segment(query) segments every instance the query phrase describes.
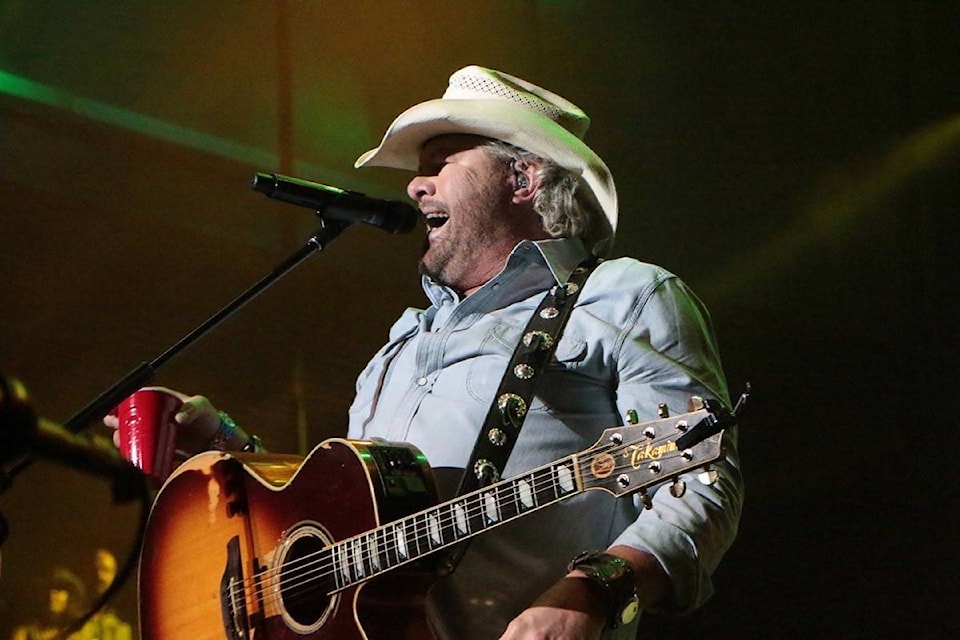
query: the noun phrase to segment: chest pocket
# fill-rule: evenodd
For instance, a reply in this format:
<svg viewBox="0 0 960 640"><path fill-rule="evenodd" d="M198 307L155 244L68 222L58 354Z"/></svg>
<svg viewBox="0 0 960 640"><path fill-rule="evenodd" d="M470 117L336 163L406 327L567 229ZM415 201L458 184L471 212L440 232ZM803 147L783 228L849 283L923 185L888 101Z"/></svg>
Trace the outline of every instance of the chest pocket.
<svg viewBox="0 0 960 640"><path fill-rule="evenodd" d="M478 402L487 405L491 403L515 348L521 338L524 327L498 323L487 334L472 360L466 382L467 391L472 398ZM574 334L563 334L555 351L554 356L548 364L546 372L541 372L541 378L538 382L538 388L559 382L555 377L561 375L568 370L577 368L585 362L587 354L587 342ZM531 410L535 411L547 409L539 399L535 397Z"/></svg>

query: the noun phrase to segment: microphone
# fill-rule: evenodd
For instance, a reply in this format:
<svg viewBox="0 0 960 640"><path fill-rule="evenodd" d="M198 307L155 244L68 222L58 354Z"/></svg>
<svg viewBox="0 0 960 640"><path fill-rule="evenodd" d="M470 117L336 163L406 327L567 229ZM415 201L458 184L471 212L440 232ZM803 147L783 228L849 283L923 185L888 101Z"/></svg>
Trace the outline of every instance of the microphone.
<svg viewBox="0 0 960 640"><path fill-rule="evenodd" d="M115 447L104 439L96 439L73 433L56 423L36 416L30 404L28 394L24 386L17 380L0 374L0 465L33 453L78 470L119 480L141 481L142 472L119 454Z"/></svg>
<svg viewBox="0 0 960 640"><path fill-rule="evenodd" d="M349 191L292 177L257 172L251 180L251 188L266 195L271 198L315 210L321 218L326 218L350 224L357 222L361 222L378 227L388 232L397 234L410 232L414 227L419 216L417 209L405 202L384 200L370 197L358 192Z"/></svg>

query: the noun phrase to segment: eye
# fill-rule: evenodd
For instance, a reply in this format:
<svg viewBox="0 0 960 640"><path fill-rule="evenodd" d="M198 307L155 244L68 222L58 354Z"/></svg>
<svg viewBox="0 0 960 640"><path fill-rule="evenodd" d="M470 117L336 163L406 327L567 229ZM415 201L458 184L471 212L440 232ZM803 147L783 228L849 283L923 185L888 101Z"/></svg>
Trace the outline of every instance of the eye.
<svg viewBox="0 0 960 640"><path fill-rule="evenodd" d="M439 163L435 163L421 164L418 168L417 175L424 176L434 176L439 175L440 172L446 164L444 161Z"/></svg>

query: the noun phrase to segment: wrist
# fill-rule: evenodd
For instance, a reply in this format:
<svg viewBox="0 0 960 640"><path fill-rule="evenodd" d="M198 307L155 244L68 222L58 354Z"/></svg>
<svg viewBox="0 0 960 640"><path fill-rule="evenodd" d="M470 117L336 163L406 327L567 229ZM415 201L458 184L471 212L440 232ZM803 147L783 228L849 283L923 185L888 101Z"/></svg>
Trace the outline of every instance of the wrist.
<svg viewBox="0 0 960 640"><path fill-rule="evenodd" d="M258 436L246 434L242 429L238 427L232 418L225 411L217 411L219 422L216 430L211 436L208 442L210 448L223 451L239 451L256 453L263 450Z"/></svg>
<svg viewBox="0 0 960 640"><path fill-rule="evenodd" d="M568 567L568 578L582 580L589 585L601 607L608 627L615 628L628 624L634 620L639 612L639 601L633 572L626 560L613 554L594 551L585 551L572 560Z"/></svg>

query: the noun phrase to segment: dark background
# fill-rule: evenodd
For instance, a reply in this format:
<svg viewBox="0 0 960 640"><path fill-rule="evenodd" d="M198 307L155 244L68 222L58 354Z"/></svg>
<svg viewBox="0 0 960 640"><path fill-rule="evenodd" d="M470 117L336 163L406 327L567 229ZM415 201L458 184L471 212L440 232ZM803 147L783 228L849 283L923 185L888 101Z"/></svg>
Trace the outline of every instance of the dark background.
<svg viewBox="0 0 960 640"><path fill-rule="evenodd" d="M957 633L958 477L951 460L957 425L956 249L960 163L960 9L955 2L589 2L585 0L418 1L68 2L7 0L0 9L0 371L26 383L39 414L61 422L141 361L152 359L303 244L316 225L310 211L270 201L246 188L253 171L277 171L382 196L402 198L406 176L384 169L352 171L353 158L377 143L388 122L406 106L441 95L450 73L471 62L499 68L553 89L583 107L594 119L587 141L610 164L620 191L621 220L615 252L662 264L688 280L712 311L733 392L752 381L756 395L740 437L748 495L739 538L715 577L718 593L702 610L682 619L649 618L644 638L950 637ZM208 395L275 450L306 451L324 437L343 434L354 378L404 307L424 305L414 268L421 234L393 237L371 228L355 228L160 371L154 382ZM0 502L11 527L0 574L0 637L32 615L51 568L63 564L90 578L93 550L102 544L125 556L134 534L136 508L113 504L106 482L41 460L19 476ZM136 588L131 581L115 604L134 619Z"/></svg>

